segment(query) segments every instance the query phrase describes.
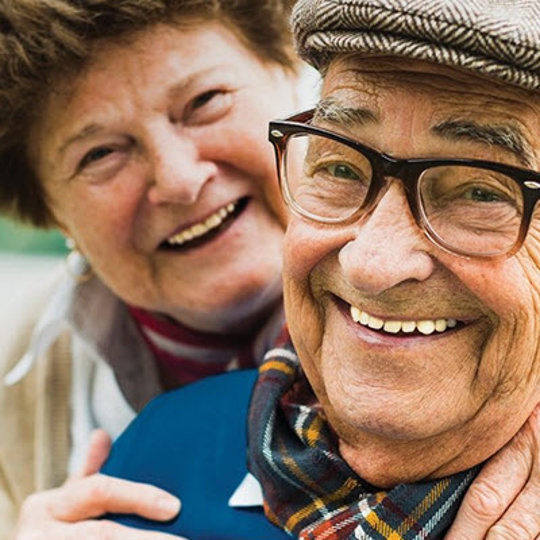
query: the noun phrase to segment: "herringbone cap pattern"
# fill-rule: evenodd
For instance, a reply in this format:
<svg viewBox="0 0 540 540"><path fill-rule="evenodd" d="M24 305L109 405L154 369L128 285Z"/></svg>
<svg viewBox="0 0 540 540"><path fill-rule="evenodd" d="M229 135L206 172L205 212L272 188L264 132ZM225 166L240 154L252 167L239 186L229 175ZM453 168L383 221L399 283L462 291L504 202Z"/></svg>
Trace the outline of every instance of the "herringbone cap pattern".
<svg viewBox="0 0 540 540"><path fill-rule="evenodd" d="M430 61L471 71L531 90L540 90L540 0L298 0L292 19L298 49L302 57L319 69L323 69L336 53L353 52L401 56Z"/></svg>

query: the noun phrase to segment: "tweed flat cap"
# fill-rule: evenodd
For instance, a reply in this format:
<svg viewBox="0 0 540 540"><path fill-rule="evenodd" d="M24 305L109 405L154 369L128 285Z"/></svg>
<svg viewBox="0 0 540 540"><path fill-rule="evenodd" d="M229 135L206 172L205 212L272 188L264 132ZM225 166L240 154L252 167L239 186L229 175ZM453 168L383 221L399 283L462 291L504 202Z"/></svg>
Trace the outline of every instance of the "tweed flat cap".
<svg viewBox="0 0 540 540"><path fill-rule="evenodd" d="M293 27L299 54L318 69L323 69L336 53L355 52L409 57L461 68L532 90L540 90L540 0L299 0L293 13Z"/></svg>

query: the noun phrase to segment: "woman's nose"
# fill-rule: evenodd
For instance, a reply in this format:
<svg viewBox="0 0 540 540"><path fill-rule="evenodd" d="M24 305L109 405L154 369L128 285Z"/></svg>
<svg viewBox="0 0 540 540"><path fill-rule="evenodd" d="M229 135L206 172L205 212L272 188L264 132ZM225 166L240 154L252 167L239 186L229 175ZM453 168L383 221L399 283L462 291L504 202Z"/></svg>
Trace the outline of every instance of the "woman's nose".
<svg viewBox="0 0 540 540"><path fill-rule="evenodd" d="M213 161L205 159L202 155L200 145L191 138L174 133L155 141L151 153L151 183L148 193L148 198L152 204L163 204L172 203L190 205L197 201L204 187L217 174L217 166Z"/></svg>
<svg viewBox="0 0 540 540"><path fill-rule="evenodd" d="M355 226L354 238L342 247L338 254L339 262L350 284L367 295L375 296L407 280L424 281L431 275L434 269L434 260L430 253L431 245L416 223L411 212L402 184L393 181L373 211Z"/></svg>

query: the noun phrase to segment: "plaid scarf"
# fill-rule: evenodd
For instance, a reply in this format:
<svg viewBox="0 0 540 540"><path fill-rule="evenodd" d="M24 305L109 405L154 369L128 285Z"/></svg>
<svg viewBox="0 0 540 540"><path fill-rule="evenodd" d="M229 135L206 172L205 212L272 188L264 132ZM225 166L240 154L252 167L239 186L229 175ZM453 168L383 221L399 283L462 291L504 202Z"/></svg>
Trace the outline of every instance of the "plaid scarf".
<svg viewBox="0 0 540 540"><path fill-rule="evenodd" d="M399 485L388 491L382 491L366 483L347 465L338 452L336 436L330 428L300 367L292 346L288 345L269 352L259 371L259 377L252 396L249 419L249 469L259 480L263 488L266 514L270 521L302 540L416 539L431 540L442 538L454 519L462 497L478 471L478 467L444 479Z"/></svg>

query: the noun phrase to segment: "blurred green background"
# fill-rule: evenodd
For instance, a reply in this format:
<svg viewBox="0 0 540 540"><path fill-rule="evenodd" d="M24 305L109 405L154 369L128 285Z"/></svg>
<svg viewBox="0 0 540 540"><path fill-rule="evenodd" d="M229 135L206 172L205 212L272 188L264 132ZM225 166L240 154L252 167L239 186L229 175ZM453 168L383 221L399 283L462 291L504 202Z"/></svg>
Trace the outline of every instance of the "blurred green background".
<svg viewBox="0 0 540 540"><path fill-rule="evenodd" d="M64 255L67 251L64 238L58 231L47 231L39 230L12 221L5 218L0 218L0 252L22 254L60 256Z"/></svg>
<svg viewBox="0 0 540 540"><path fill-rule="evenodd" d="M43 280L47 275L52 274L61 266L63 257L67 251L63 237L56 231L42 231L9 220L5 218L0 218L0 300L6 314L11 309L18 309L27 302L28 295L33 294L33 290L40 287Z"/></svg>

